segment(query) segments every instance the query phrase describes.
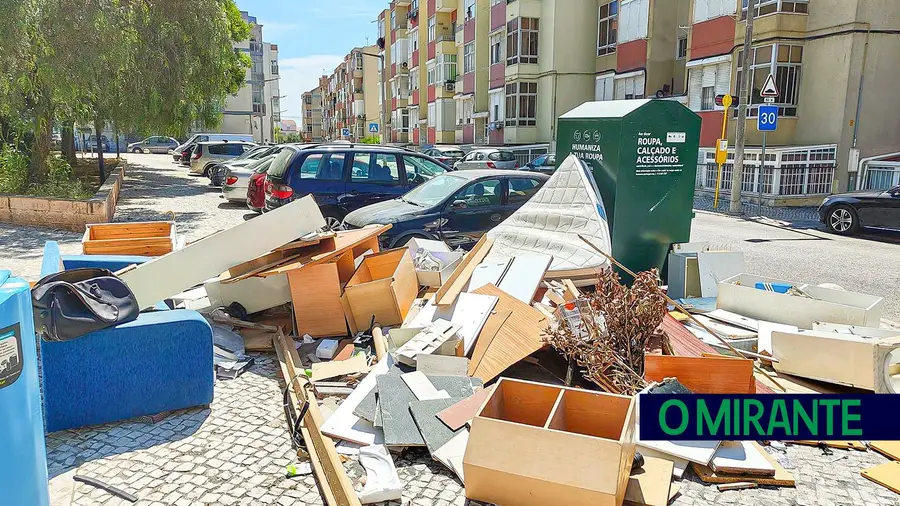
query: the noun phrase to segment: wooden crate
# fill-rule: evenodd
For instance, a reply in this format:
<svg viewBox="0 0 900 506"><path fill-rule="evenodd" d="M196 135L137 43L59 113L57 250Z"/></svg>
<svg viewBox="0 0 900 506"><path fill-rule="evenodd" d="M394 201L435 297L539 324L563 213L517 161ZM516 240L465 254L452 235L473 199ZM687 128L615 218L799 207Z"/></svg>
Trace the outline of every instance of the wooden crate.
<svg viewBox="0 0 900 506"><path fill-rule="evenodd" d="M87 224L82 241L83 253L87 255L120 255L161 256L174 251L176 240L176 227L174 222L161 222L135 222Z"/></svg>
<svg viewBox="0 0 900 506"><path fill-rule="evenodd" d="M343 298L348 320L352 319L351 326L360 329L368 329L374 315L376 324L380 326L401 325L418 293L418 282L413 262L408 249L404 247L366 256L344 288Z"/></svg>
<svg viewBox="0 0 900 506"><path fill-rule="evenodd" d="M467 498L484 502L525 506L553 504L607 506L620 506L623 502L635 451L635 403L632 397L502 378L473 421L463 463Z"/></svg>

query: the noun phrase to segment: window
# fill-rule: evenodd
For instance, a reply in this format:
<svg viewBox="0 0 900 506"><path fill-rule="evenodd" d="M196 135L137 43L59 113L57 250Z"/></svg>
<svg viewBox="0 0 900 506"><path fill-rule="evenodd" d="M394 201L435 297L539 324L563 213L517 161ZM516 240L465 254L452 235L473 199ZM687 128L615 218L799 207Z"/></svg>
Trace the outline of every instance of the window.
<svg viewBox="0 0 900 506"><path fill-rule="evenodd" d="M436 70L435 65L436 64L432 63L427 66L427 84L430 86L435 84L436 80Z"/></svg>
<svg viewBox="0 0 900 506"><path fill-rule="evenodd" d="M457 54L440 54L436 60L436 83L455 82L457 77Z"/></svg>
<svg viewBox="0 0 900 506"><path fill-rule="evenodd" d="M715 97L716 95L714 86L707 86L702 88L701 93L701 110L713 110L715 106Z"/></svg>
<svg viewBox="0 0 900 506"><path fill-rule="evenodd" d="M474 41L464 45L464 68L463 72L467 74L475 71L475 52L474 48L475 44Z"/></svg>
<svg viewBox="0 0 900 506"><path fill-rule="evenodd" d="M356 53L355 56L355 65L357 70L363 70L364 60L363 62L363 57L362 53Z"/></svg>
<svg viewBox="0 0 900 506"><path fill-rule="evenodd" d="M311 179L320 180L339 181L343 179L343 171L345 156L343 153L314 153L307 156L301 165L299 173L300 179Z"/></svg>
<svg viewBox="0 0 900 506"><path fill-rule="evenodd" d="M503 34L499 33L491 36L490 41L491 46L490 49L490 64L498 64L502 63L503 59Z"/></svg>
<svg viewBox="0 0 900 506"><path fill-rule="evenodd" d="M537 82L519 82L506 85L506 118L505 122L507 126L536 126Z"/></svg>
<svg viewBox="0 0 900 506"><path fill-rule="evenodd" d="M598 39L598 45L597 56L613 53L616 51L618 1L613 1L605 5L599 6Z"/></svg>
<svg viewBox="0 0 900 506"><path fill-rule="evenodd" d="M732 15L736 12L736 4L735 0L694 0L693 21L696 24L711 19L723 16Z"/></svg>
<svg viewBox="0 0 900 506"><path fill-rule="evenodd" d="M758 17L777 12L796 13L804 14L808 12L808 0L755 0L754 17ZM741 19L745 20L747 16L748 4L748 0L742 0L742 6Z"/></svg>
<svg viewBox="0 0 900 506"><path fill-rule="evenodd" d="M379 38L385 38L385 23L383 18L378 19L378 30Z"/></svg>
<svg viewBox="0 0 900 506"><path fill-rule="evenodd" d="M400 109L400 116L401 120L400 124L402 132L407 132L409 128L410 124L410 117L408 109Z"/></svg>
<svg viewBox="0 0 900 506"><path fill-rule="evenodd" d="M797 115L797 106L799 102L799 91L801 80L801 73L803 46L778 43L771 45L761 46L753 48L749 93L749 97L745 96L744 99L749 98L748 116L753 117L758 116L758 105L764 101L759 94L769 74L774 75L779 94L775 103L779 108L779 116L785 116L792 117ZM738 84L742 75L742 68L739 67L736 74ZM738 64L742 63L743 51L738 51Z"/></svg>
<svg viewBox="0 0 900 506"><path fill-rule="evenodd" d="M275 60L271 60L270 64L270 68L271 74L277 76L279 73L279 68L278 61L277 59Z"/></svg>
<svg viewBox="0 0 900 506"><path fill-rule="evenodd" d="M391 26L392 30L396 29L397 28L396 17L396 12L393 8L390 13L391 22Z"/></svg>
<svg viewBox="0 0 900 506"><path fill-rule="evenodd" d="M415 31L411 31L408 38L410 41L408 49L408 54L411 65L417 65L419 61L413 61L413 53L418 51L418 30L416 29Z"/></svg>
<svg viewBox="0 0 900 506"><path fill-rule="evenodd" d="M245 146L244 144L224 143L222 144L216 144L208 145L207 150L209 155L239 156L244 153Z"/></svg>
<svg viewBox="0 0 900 506"><path fill-rule="evenodd" d="M432 16L428 19L427 30L428 30L427 37L427 41L430 42L434 41L436 36L436 20L434 16Z"/></svg>
<svg viewBox="0 0 900 506"><path fill-rule="evenodd" d="M351 181L356 182L379 183L384 184L384 183L396 185L400 182L397 156L393 154L375 153L358 153L354 156L351 171Z"/></svg>
<svg viewBox="0 0 900 506"><path fill-rule="evenodd" d="M453 202L459 201L463 201L465 204L464 208L495 206L501 205L501 197L502 186L500 179L489 179L470 184L458 192L453 198Z"/></svg>
<svg viewBox="0 0 900 506"><path fill-rule="evenodd" d="M620 45L630 41L648 38L649 26L650 0L620 0L617 23L617 44Z"/></svg>
<svg viewBox="0 0 900 506"><path fill-rule="evenodd" d="M539 19L535 18L517 18L507 23L507 65L524 64L529 63L536 64L538 56L538 41Z"/></svg>
<svg viewBox="0 0 900 506"><path fill-rule="evenodd" d="M614 85L615 87L614 94L614 100L633 99L641 99L645 98L645 79L643 73L641 72L636 75L614 78Z"/></svg>
<svg viewBox="0 0 900 506"><path fill-rule="evenodd" d="M410 81L410 87L413 91L419 89L419 75L420 73L419 68L414 68L416 69L411 70L409 75Z"/></svg>
<svg viewBox="0 0 900 506"><path fill-rule="evenodd" d="M487 155L488 160L494 161L498 161L507 162L516 160L515 156L512 152L508 151L497 151L495 152L491 152Z"/></svg>
<svg viewBox="0 0 900 506"><path fill-rule="evenodd" d="M698 111L723 110L715 104L715 95L731 94L731 61L725 61L720 63L689 67L688 96L688 105L691 110Z"/></svg>
<svg viewBox="0 0 900 506"><path fill-rule="evenodd" d="M492 90L489 94L489 119L491 123L503 122L504 118L504 90L500 89L501 90Z"/></svg>
<svg viewBox="0 0 900 506"><path fill-rule="evenodd" d="M529 200L537 191L541 187L541 182L535 179L517 178L513 178L508 180L508 204L514 204L523 203Z"/></svg>
<svg viewBox="0 0 900 506"><path fill-rule="evenodd" d="M427 126L431 128L436 128L436 116L437 114L436 103L432 102L427 105Z"/></svg>
<svg viewBox="0 0 900 506"><path fill-rule="evenodd" d="M408 183L417 184L424 182L438 175L445 173L446 171L443 167L431 161L421 157L408 155L404 155L404 164Z"/></svg>
<svg viewBox="0 0 900 506"><path fill-rule="evenodd" d="M465 16L466 20L475 19L476 13L476 0L465 0Z"/></svg>
<svg viewBox="0 0 900 506"><path fill-rule="evenodd" d="M595 79L595 100L600 101L614 100L614 74L606 74L608 75L597 76Z"/></svg>
<svg viewBox="0 0 900 506"><path fill-rule="evenodd" d="M687 55L688 43L687 35L683 35L678 37L676 45L676 59L679 60L685 59Z"/></svg>

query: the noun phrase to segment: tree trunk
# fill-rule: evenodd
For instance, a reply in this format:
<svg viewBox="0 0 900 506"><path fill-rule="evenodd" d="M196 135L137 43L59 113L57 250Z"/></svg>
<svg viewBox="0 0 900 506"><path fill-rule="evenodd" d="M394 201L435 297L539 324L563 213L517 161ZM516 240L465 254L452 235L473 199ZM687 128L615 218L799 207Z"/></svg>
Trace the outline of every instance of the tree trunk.
<svg viewBox="0 0 900 506"><path fill-rule="evenodd" d="M105 166L103 154L102 129L103 122L99 119L95 119L94 124L96 139L95 147L97 152L98 163L98 167L100 178L101 185L105 180Z"/></svg>
<svg viewBox="0 0 900 506"><path fill-rule="evenodd" d="M66 121L61 132L61 150L64 158L68 161L70 165L74 166L77 162L76 158L75 139L74 122L70 121Z"/></svg>
<svg viewBox="0 0 900 506"><path fill-rule="evenodd" d="M35 111L35 117L33 125L34 135L34 142L32 147L31 160L31 174L29 179L33 183L41 183L46 181L48 169L47 163L50 153L52 134L52 128L53 120L51 107L42 96L38 101Z"/></svg>

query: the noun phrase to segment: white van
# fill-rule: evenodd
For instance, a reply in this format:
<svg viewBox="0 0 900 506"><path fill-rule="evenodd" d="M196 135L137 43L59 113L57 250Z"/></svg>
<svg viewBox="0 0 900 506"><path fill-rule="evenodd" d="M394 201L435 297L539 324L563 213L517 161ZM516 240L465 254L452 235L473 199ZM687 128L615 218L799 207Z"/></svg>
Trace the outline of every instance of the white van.
<svg viewBox="0 0 900 506"><path fill-rule="evenodd" d="M173 155L174 161L180 161L181 152L188 146L197 142L220 141L230 141L234 142L239 141L250 142L254 142L254 137L250 134L231 134L209 133L198 133L192 135L189 139L174 149L169 150L169 154Z"/></svg>

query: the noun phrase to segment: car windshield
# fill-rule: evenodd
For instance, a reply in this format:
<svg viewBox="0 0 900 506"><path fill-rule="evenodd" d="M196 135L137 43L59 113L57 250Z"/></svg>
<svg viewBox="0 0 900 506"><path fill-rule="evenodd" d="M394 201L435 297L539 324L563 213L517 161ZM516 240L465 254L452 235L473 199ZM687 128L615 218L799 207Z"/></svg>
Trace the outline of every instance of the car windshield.
<svg viewBox="0 0 900 506"><path fill-rule="evenodd" d="M444 156L453 157L457 157L461 158L465 156L465 154L462 150L446 149L441 151L441 152Z"/></svg>
<svg viewBox="0 0 900 506"><path fill-rule="evenodd" d="M269 155L265 157L263 157L253 161L246 166L246 169L252 171L257 172L261 165L266 164L272 160L276 155ZM264 169L261 171L265 171L265 167Z"/></svg>
<svg viewBox="0 0 900 506"><path fill-rule="evenodd" d="M287 148L278 153L271 163L268 173L271 176L277 177L279 178L283 176L291 159L296 152L296 150L289 148Z"/></svg>
<svg viewBox="0 0 900 506"><path fill-rule="evenodd" d="M402 198L402 200L424 207L431 207L438 204L457 191L470 181L465 178L459 177L449 174L443 174L429 180L405 194Z"/></svg>
<svg viewBox="0 0 900 506"><path fill-rule="evenodd" d="M265 158L261 160L260 159L261 163L257 165L254 171L255 174L259 174L266 173L275 157L275 155L271 155Z"/></svg>
<svg viewBox="0 0 900 506"><path fill-rule="evenodd" d="M511 161L515 161L515 156L512 152L508 151L497 151L489 154L488 158L489 160L506 162Z"/></svg>

